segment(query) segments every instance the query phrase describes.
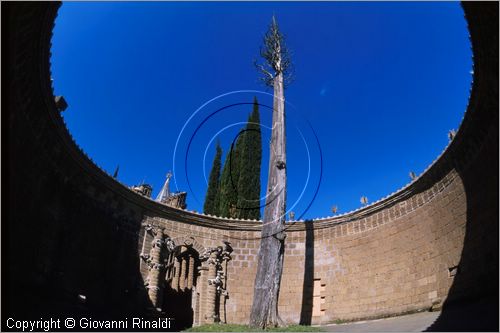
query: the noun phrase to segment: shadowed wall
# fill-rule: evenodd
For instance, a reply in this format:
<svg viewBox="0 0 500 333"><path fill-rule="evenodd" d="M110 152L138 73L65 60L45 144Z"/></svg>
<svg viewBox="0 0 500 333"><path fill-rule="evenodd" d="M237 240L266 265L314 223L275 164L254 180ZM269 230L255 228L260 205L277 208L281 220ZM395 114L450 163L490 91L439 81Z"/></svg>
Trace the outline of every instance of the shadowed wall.
<svg viewBox="0 0 500 333"><path fill-rule="evenodd" d="M3 151L4 165L2 243L3 318L32 319L55 314L90 315L94 318L118 318L132 314L149 316L151 306L139 267L139 254L142 248L141 224L151 222L164 226L170 237L192 237L205 248L220 245L223 240L230 241L234 251L228 265L227 289L229 294L226 305L228 322L243 323L248 321L252 299L260 230L259 222L215 218L172 208L156 203L133 192L98 168L72 140L55 105L50 80L49 56L51 32L59 3L2 3L4 76L2 80L4 89L3 140L9 144ZM376 317L424 309L444 303L443 312L434 325L442 331L452 326L453 308L482 304L495 311L498 306L498 3L465 3L464 8L471 35L474 55L474 79L469 105L462 126L448 148L423 175L408 186L373 204L354 212L305 224L301 223L289 224L280 302L280 315L288 322L310 321L315 324L334 320ZM498 310L468 323L473 326L498 330ZM317 309L310 299L315 292L325 301ZM317 279L324 287L311 292Z"/></svg>

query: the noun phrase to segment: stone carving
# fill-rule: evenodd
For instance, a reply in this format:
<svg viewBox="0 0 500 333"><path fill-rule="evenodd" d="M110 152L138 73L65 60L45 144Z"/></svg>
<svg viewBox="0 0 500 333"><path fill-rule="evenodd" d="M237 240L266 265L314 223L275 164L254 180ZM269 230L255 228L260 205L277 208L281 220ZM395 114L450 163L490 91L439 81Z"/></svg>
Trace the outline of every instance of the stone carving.
<svg viewBox="0 0 500 333"><path fill-rule="evenodd" d="M166 267L165 266L164 264L155 263L150 266L152 269L159 270L162 268Z"/></svg>
<svg viewBox="0 0 500 333"><path fill-rule="evenodd" d="M227 261L231 260L231 253L233 252L233 248L229 245L232 243L225 241L224 240L224 244L222 247L222 259Z"/></svg>
<svg viewBox="0 0 500 333"><path fill-rule="evenodd" d="M36 165L33 169L14 168L10 176L13 183L29 188L26 170L33 172L32 176L41 182L33 193L33 209L25 211L25 200L13 200L10 209L14 215L6 222L19 228L19 234L31 235L34 225L37 229L38 217L60 197L49 195L62 176L74 174L58 188L62 194L58 210L74 210L74 222L80 222L79 218L88 219L88 223L72 223L70 227L71 233L58 235L48 231L25 242L12 242L8 253L15 253L13 267L9 267L8 278L15 282L18 273L30 282L35 262L49 256L40 250L35 257L28 244L40 249L38 242L66 237L76 243L86 235L87 230L101 230L100 219L92 217L108 214L112 207L103 211L88 203L95 201L94 194L83 192L83 186L102 188L102 198L121 193L119 183L109 182L110 186L103 186L109 177L90 162L84 169L81 163L86 157L65 129L63 119L45 101L54 99L45 74L50 73L48 60L51 23L56 14L57 2L39 6L14 8L6 13L9 20L9 34L22 28L13 38L7 38L8 62L14 73L12 101L8 106L7 114L11 115L11 134L24 140L9 140L10 150L16 152L9 163L17 166ZM422 181L429 184L437 181L450 170L449 164L471 165L471 170L477 165L489 166L496 154L488 155L488 151L498 151L498 140L493 140L498 134L498 113L490 111L488 106L498 104L498 92L482 82L493 82L495 70L488 69L496 62L488 61L498 50L494 38L489 38L488 28L491 24L490 13L497 11L464 3L464 9L471 31L471 39L474 43L474 57L475 71L471 102L467 109L468 117L464 118L464 130L458 134L456 149L448 150ZM19 289L19 295L9 304L11 309L22 308L28 313L34 312L38 303L33 301L36 297ZM106 238L95 240L94 247L100 251L107 251L107 246L120 246L118 253L123 254L122 258L129 258L127 249L120 243L111 242ZM120 262L116 265L106 265L102 267L120 276L129 265ZM486 203L482 204L481 214L498 215L498 205ZM472 191L467 197L467 201L490 193L492 186L478 186L481 196ZM467 183L480 183L488 174L471 173L467 173ZM64 218L55 215L52 225L66 227ZM135 195L127 200L134 209L142 210L143 206L136 203ZM477 247L479 262L488 248L484 245ZM481 149L466 144L477 138L481 141ZM81 260L80 255L86 255L85 251L81 251L71 258L76 262ZM478 229L489 240L486 226ZM117 288L109 287L110 295L115 296ZM478 289L477 284L472 287L486 294L490 289ZM46 298L43 303L47 306L51 305L52 299ZM109 223L122 222L110 216ZM22 217L25 224L21 226L15 225ZM480 237L480 244L490 244ZM30 98L44 94L46 98ZM470 149L474 150L474 154L465 154ZM79 200L82 196L93 201ZM56 168L58 172L44 172ZM476 216L465 216L475 221ZM495 223L495 218L484 220ZM463 284L463 289L467 291L468 284ZM82 205L83 210L79 211L77 205ZM431 208L440 207L435 202ZM76 278L80 278L79 274L73 274ZM24 127L33 130L23 131ZM57 253L54 260L60 259ZM480 199L471 203L475 205ZM73 284L72 279L67 282ZM100 274L109 274L104 271ZM34 162L29 164L24 161Z"/></svg>
<svg viewBox="0 0 500 333"><path fill-rule="evenodd" d="M227 270L227 263L231 258L231 254L233 250L229 242L224 241L222 246L207 248L200 258L208 268L208 275L207 282L209 287L206 299L208 312L205 316L205 319L213 320L215 322L221 321L220 309L216 307L216 304L220 304L221 298L223 296L224 305L229 295L228 291L226 290ZM225 322L225 306L222 306L224 313L222 314ZM206 266L198 268L201 271L206 270Z"/></svg>
<svg viewBox="0 0 500 333"><path fill-rule="evenodd" d="M152 193L152 189L151 185L147 184L141 184L139 185L133 186L129 187L129 188L137 193L146 197L150 198Z"/></svg>
<svg viewBox="0 0 500 333"><path fill-rule="evenodd" d="M166 247L169 252L173 252L175 248L175 244L173 240L171 238L167 237L168 238L165 238L164 242Z"/></svg>
<svg viewBox="0 0 500 333"><path fill-rule="evenodd" d="M208 279L208 284L210 285L214 285L218 288L216 289L219 290L221 285L222 285L222 278L223 272L221 271L217 271L217 275L216 277L212 279Z"/></svg>
<svg viewBox="0 0 500 333"><path fill-rule="evenodd" d="M157 247L161 247L164 243L164 240L162 239L156 239L153 245L153 246Z"/></svg>
<svg viewBox="0 0 500 333"><path fill-rule="evenodd" d="M206 249L204 253L200 256L200 260L205 261L203 260L208 260L211 258L212 258L216 261L217 258L222 251L222 247L218 246L220 247L210 247ZM212 256L212 253L218 253L214 256ZM212 262L211 260L210 262Z"/></svg>
<svg viewBox="0 0 500 333"><path fill-rule="evenodd" d="M160 287L156 286L147 286L147 289L157 292L160 290Z"/></svg>
<svg viewBox="0 0 500 333"><path fill-rule="evenodd" d="M166 267L163 257L165 255L163 250L166 249L167 253L171 253L175 248L175 244L172 240L164 234L164 228L159 227L148 223L143 224L146 233L149 233L154 236L153 240L151 242L151 249L149 254L143 253L140 254L141 259L147 264L149 271L145 282L145 286L148 290L148 294L155 308L161 308L161 292L164 286L164 282L160 281L162 274Z"/></svg>
<svg viewBox="0 0 500 333"><path fill-rule="evenodd" d="M207 309L208 313L194 316L209 322L225 321L225 303L229 295L226 284L227 278L227 264L231 259L233 249L230 242L225 241L219 246L206 248L199 257L193 247L196 242L193 237L187 237L177 241L179 245L164 233L164 229L157 225L144 223L145 232L153 236L149 253L145 253L144 248L140 255L141 261L147 265L148 273L144 283L149 296L156 309L162 308L163 299L162 295L165 285L169 284L174 292L188 292L196 289L196 277L201 276L200 280L205 286L202 293L194 294L193 299L200 297L198 302L206 304L203 308Z"/></svg>
<svg viewBox="0 0 500 333"><path fill-rule="evenodd" d="M148 232L153 229L153 226L150 224L143 224L144 228L145 228L146 232Z"/></svg>

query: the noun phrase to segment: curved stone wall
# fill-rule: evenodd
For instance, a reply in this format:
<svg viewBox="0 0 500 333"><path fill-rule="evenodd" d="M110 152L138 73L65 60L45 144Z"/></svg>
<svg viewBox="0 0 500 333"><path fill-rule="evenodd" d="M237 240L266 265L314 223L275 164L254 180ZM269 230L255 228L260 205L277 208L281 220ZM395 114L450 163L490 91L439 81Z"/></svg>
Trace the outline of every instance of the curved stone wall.
<svg viewBox="0 0 500 333"><path fill-rule="evenodd" d="M116 181L93 163L71 138L55 105L51 87L49 57L51 32L59 4L2 4L7 51L3 54L8 72L6 101L8 150L7 181L2 236L4 296L2 300L4 318L38 318L45 314L76 314L108 319L132 313L149 316L153 307L144 284L145 274L139 254L149 250L151 240L144 236L144 225L151 224L162 227L167 235L177 241L191 237L195 239L198 252L230 242L233 249L227 268L227 300L219 304L228 322L246 323L250 311L259 242L259 222L223 219L170 208L141 196ZM344 319L378 317L444 305L440 318L442 325L446 325L447 311L454 303L484 301L498 312L498 3L464 3L464 8L470 31L474 57L474 79L468 109L457 135L440 157L421 176L406 187L365 208L339 216L316 220L311 223L290 223L286 243L285 263L280 301L280 313L286 322L323 323ZM203 302L196 315L195 324L211 320ZM202 274L197 281L201 290L206 283Z"/></svg>

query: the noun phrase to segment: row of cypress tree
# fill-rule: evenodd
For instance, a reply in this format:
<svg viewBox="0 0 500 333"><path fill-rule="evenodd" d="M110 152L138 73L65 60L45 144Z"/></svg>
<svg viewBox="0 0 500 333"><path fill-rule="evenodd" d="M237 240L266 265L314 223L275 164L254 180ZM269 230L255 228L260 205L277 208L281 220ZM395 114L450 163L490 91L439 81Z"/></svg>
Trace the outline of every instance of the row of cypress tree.
<svg viewBox="0 0 500 333"><path fill-rule="evenodd" d="M209 177L209 181L204 204L204 213L219 216L226 217L250 219L260 219L260 177L262 154L262 142L260 128L260 120L259 107L256 96L254 98L253 110L248 119L247 125L239 134L236 140L236 143L232 143L228 153L226 156L224 166L221 174L221 169L222 149L219 142L217 143L216 152Z"/></svg>

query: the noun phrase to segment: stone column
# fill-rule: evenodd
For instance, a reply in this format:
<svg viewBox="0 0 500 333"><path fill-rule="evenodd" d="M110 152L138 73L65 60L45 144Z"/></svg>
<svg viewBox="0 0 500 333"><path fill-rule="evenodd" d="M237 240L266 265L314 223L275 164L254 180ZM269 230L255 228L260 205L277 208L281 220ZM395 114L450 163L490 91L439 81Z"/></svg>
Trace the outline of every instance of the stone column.
<svg viewBox="0 0 500 333"><path fill-rule="evenodd" d="M226 323L226 300L227 296L226 285L227 263L226 257L225 259L223 256L221 265L222 269L222 279L220 287L219 296L220 299L219 304L219 308L220 318L221 322Z"/></svg>
<svg viewBox="0 0 500 333"><path fill-rule="evenodd" d="M214 282L210 283L210 280L214 281L217 276L218 251L211 251L208 261L207 260L208 266L208 274L209 284L207 288L206 299L206 304L207 313L206 318L208 323L212 323L216 321L216 309L215 309L217 293L217 287Z"/></svg>
<svg viewBox="0 0 500 333"><path fill-rule="evenodd" d="M208 285L207 280L208 267L205 265L198 267L199 275L199 279L197 284L197 288L199 291L199 310L197 315L198 319L198 325L200 325L208 322L205 317L205 315L208 311L206 304L207 293L206 293Z"/></svg>
<svg viewBox="0 0 500 333"><path fill-rule="evenodd" d="M165 237L164 240L165 247L168 252L167 251L168 254L166 262L167 269L166 270L165 276L165 280L168 280L170 285L172 285L174 271L174 267L173 266L176 259L175 256L175 244L170 237Z"/></svg>
<svg viewBox="0 0 500 333"><path fill-rule="evenodd" d="M181 262L179 258L174 258L174 274L172 282L172 289L176 291L180 290L179 289L179 283L181 268Z"/></svg>
<svg viewBox="0 0 500 333"><path fill-rule="evenodd" d="M171 268L172 258L172 254L173 253L169 252L166 260L165 261L165 280L169 280L171 276L172 266Z"/></svg>
<svg viewBox="0 0 500 333"><path fill-rule="evenodd" d="M187 265L187 261L185 256L181 257L182 262L181 263L180 277L179 282L179 290L181 291L185 291L186 285L186 275Z"/></svg>
<svg viewBox="0 0 500 333"><path fill-rule="evenodd" d="M193 326L197 326L199 324L198 320L199 306L199 302L198 291L196 287L193 287L191 290L192 294L191 295L191 306L193 313Z"/></svg>
<svg viewBox="0 0 500 333"><path fill-rule="evenodd" d="M150 269L148 277L149 282L148 289L148 293L149 297L155 308L160 307L159 300L160 281L159 280L160 274L160 270L163 266L161 262L161 249L163 242L163 230L159 229L154 230L155 234L152 244L150 255L151 262L150 263Z"/></svg>
<svg viewBox="0 0 500 333"><path fill-rule="evenodd" d="M220 296L224 300L220 302L220 306L221 320L225 323L227 322L226 313L226 301L228 297L227 284L227 267L228 263L231 259L231 254L233 250L229 242L225 241L222 247L222 256L221 254L222 262L222 276L223 276L221 288Z"/></svg>
<svg viewBox="0 0 500 333"><path fill-rule="evenodd" d="M144 254L145 247L147 236L148 230L146 226L145 226L143 230L144 230L143 240L142 245L142 249L140 254L141 258ZM141 273L142 271L142 267L143 269L142 262L144 260L140 260L140 266L139 268Z"/></svg>
<svg viewBox="0 0 500 333"><path fill-rule="evenodd" d="M188 270L187 285L187 289L189 289L189 290L193 288L193 283L195 276L196 273L194 268L195 260L195 259L190 253L189 258Z"/></svg>

